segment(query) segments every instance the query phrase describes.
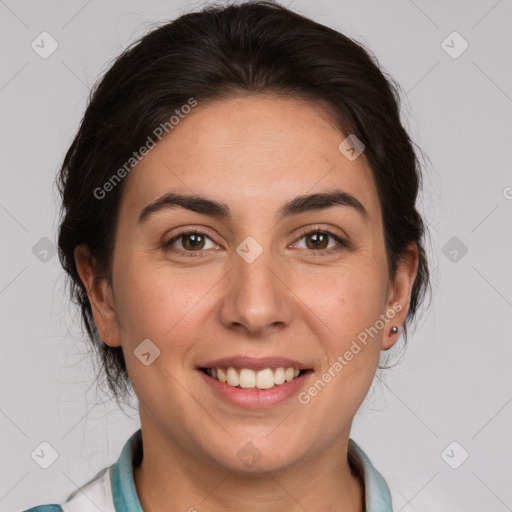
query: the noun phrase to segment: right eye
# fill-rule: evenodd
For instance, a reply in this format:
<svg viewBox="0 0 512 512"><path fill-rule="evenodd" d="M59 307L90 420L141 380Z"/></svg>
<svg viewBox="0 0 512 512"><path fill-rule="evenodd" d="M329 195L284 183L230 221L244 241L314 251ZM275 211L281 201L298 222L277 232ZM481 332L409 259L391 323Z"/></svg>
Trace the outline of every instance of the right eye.
<svg viewBox="0 0 512 512"><path fill-rule="evenodd" d="M164 249L174 253L186 256L193 257L204 256L204 251L209 250L204 248L205 242L207 239L211 241L214 247L218 247L213 242L209 236L198 230L189 230L183 231L171 239L163 245ZM181 246L181 248L174 247L178 241Z"/></svg>

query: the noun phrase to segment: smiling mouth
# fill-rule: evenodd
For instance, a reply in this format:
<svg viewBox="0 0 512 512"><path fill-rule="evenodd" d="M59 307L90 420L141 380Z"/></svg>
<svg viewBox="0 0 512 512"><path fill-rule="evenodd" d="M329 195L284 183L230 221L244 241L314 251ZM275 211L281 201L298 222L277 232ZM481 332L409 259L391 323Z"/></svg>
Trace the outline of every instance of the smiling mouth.
<svg viewBox="0 0 512 512"><path fill-rule="evenodd" d="M257 371L247 368L242 368L228 367L226 368L199 368L208 376L220 382L236 388L249 389L259 389L264 390L279 386L298 378L304 374L312 372L312 370L307 370L290 367L265 368Z"/></svg>

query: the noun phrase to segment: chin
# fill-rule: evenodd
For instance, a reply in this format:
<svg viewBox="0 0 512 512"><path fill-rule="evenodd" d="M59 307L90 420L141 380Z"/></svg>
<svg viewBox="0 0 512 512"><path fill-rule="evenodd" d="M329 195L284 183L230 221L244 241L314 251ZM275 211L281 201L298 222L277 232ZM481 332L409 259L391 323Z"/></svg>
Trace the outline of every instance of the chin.
<svg viewBox="0 0 512 512"><path fill-rule="evenodd" d="M246 474L257 475L258 473L279 472L289 467L298 461L300 455L292 448L290 444L286 444L286 451L283 451L283 443L258 443L257 439L254 442L246 440L242 442L230 442L229 445L221 449L221 453L210 453L211 458L218 464L222 466L227 470Z"/></svg>

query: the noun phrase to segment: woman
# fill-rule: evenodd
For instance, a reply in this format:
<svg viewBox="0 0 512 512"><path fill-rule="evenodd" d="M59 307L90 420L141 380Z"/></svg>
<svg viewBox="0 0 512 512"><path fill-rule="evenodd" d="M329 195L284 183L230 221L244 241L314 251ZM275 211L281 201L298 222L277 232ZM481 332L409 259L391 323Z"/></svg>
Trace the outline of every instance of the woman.
<svg viewBox="0 0 512 512"><path fill-rule="evenodd" d="M421 175L412 143L399 119L398 94L363 47L343 35L273 3L261 1L189 13L149 33L120 56L95 89L77 135L65 157L59 177L64 210L59 233L59 254L91 340L98 351L112 392L119 399L132 387L138 399L141 428L128 440L116 464L102 471L64 504L35 507L36 511L84 510L121 511L290 511L391 512L390 489L361 447L349 438L352 421L372 383L381 352L392 348L416 313L428 287L428 268L423 244L424 224L415 206Z"/></svg>

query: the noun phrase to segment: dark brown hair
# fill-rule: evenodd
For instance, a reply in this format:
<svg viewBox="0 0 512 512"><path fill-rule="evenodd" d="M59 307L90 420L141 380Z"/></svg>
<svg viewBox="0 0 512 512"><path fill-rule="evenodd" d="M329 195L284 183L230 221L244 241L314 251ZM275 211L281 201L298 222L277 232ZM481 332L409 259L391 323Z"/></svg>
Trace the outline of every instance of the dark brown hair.
<svg viewBox="0 0 512 512"><path fill-rule="evenodd" d="M415 315L430 285L428 267L423 242L426 227L415 206L421 181L421 170L411 141L400 121L399 86L381 71L375 57L359 43L334 30L270 1L256 1L227 6L211 5L198 12L188 13L151 31L124 51L91 91L88 104L77 134L65 156L57 180L62 203L58 242L60 262L68 275L72 300L78 305L89 337L97 351L109 386L116 399L130 389L122 347L111 347L103 343L94 323L87 294L78 274L74 258L74 249L84 243L93 257L97 274L111 281L113 252L119 205L128 176L116 183L102 199L96 194L148 139L158 126L165 122L193 97L199 104L236 94L276 93L296 97L327 106L342 133L356 135L365 145L365 156L372 170L382 210L389 274L393 277L409 242L417 242L419 249L419 265L403 333L407 341L407 324Z"/></svg>

